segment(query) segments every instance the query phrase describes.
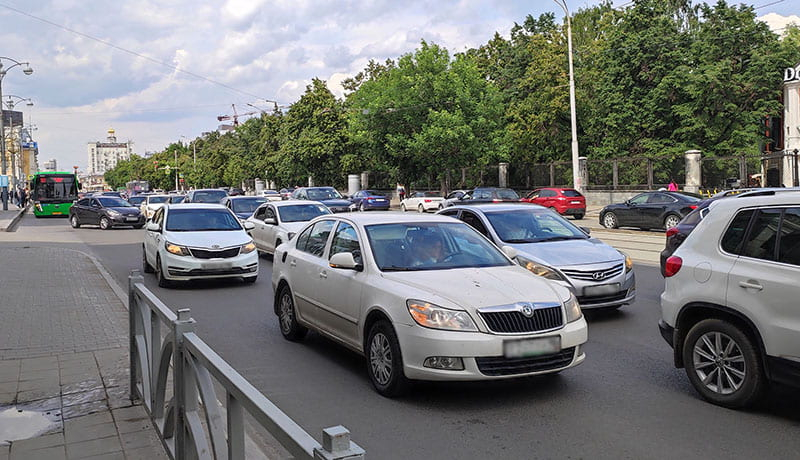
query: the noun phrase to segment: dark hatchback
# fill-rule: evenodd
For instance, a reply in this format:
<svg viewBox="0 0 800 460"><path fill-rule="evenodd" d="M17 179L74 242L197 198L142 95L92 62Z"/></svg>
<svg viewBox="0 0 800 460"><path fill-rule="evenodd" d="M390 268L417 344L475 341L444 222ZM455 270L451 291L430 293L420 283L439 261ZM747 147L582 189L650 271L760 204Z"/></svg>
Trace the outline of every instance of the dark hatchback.
<svg viewBox="0 0 800 460"><path fill-rule="evenodd" d="M72 228L78 228L82 225L98 225L102 229L107 230L117 226L132 226L136 228L142 228L145 223L145 219L140 210L124 200L113 196L97 196L78 200L70 209L69 215Z"/></svg>
<svg viewBox="0 0 800 460"><path fill-rule="evenodd" d="M684 217L697 208L701 200L700 195L692 194L685 192L676 192L660 191L658 192L645 192L637 195L623 203L613 204L607 206L602 209L599 216L599 221L605 228L635 227L647 230L655 228L663 228L668 229L676 226Z"/></svg>
<svg viewBox="0 0 800 460"><path fill-rule="evenodd" d="M388 210L390 206L390 200L385 195L373 190L362 190L357 192L350 197L351 205L351 210L367 211L368 210Z"/></svg>
<svg viewBox="0 0 800 460"><path fill-rule="evenodd" d="M350 209L351 202L343 197L334 187L303 187L295 190L291 195L291 199L317 201L323 203L334 213L341 212L348 212Z"/></svg>
<svg viewBox="0 0 800 460"><path fill-rule="evenodd" d="M242 222L251 216L259 206L267 202L266 197L250 196L230 196L223 199L220 203L230 209Z"/></svg>
<svg viewBox="0 0 800 460"><path fill-rule="evenodd" d="M196 190L192 190L188 192L183 202L186 203L198 203L219 204L228 194L225 190L219 189L200 189Z"/></svg>
<svg viewBox="0 0 800 460"><path fill-rule="evenodd" d="M492 203L509 202L520 202L520 197L516 191L507 188L489 187L481 187L468 191L456 200L446 201L446 206Z"/></svg>

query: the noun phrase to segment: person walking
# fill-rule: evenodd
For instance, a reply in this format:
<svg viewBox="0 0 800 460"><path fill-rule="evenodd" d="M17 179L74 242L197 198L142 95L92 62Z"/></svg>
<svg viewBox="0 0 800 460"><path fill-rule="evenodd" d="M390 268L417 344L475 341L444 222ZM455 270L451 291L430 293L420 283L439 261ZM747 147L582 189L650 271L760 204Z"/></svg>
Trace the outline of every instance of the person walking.
<svg viewBox="0 0 800 460"><path fill-rule="evenodd" d="M676 183L671 179L668 185L667 191L678 191L678 187Z"/></svg>
<svg viewBox="0 0 800 460"><path fill-rule="evenodd" d="M27 205L28 194L27 192L27 188L28 187L20 189L19 195L20 207L23 208Z"/></svg>
<svg viewBox="0 0 800 460"><path fill-rule="evenodd" d="M21 208L19 200L19 195L16 189L12 188L10 194L10 198L11 202L19 208Z"/></svg>
<svg viewBox="0 0 800 460"><path fill-rule="evenodd" d="M396 192L397 190L398 197L401 202L404 200L405 196L405 189L403 185L399 183L397 183Z"/></svg>

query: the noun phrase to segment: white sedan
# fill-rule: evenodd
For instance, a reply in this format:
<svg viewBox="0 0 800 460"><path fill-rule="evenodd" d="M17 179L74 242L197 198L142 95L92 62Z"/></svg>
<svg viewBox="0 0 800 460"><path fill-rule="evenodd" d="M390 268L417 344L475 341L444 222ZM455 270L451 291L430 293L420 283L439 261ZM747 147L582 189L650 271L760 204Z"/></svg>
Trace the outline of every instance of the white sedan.
<svg viewBox="0 0 800 460"><path fill-rule="evenodd" d="M512 261L513 248L499 249L468 225L443 215L359 214L321 216L308 224L296 237L276 249L273 269L274 307L282 333L287 340L301 340L310 328L366 356L368 373L376 390L387 397L403 393L410 380L477 380L500 379L556 372L578 365L586 358L581 346L587 341L587 326L575 297L564 287L532 274Z"/></svg>
<svg viewBox="0 0 800 460"><path fill-rule="evenodd" d="M140 204L140 208L141 214L145 216L145 219L151 219L156 211L166 204L170 203L171 195L147 195L144 201Z"/></svg>
<svg viewBox="0 0 800 460"><path fill-rule="evenodd" d="M152 219L146 226L143 247L143 271L147 273L155 272L160 287L170 287L177 281L218 278L241 277L245 282L252 283L256 281L258 274L258 256L255 245L246 231L252 224L241 224L236 216L228 209L220 205L212 204L179 204L165 206L155 211Z"/></svg>
<svg viewBox="0 0 800 460"><path fill-rule="evenodd" d="M290 201L270 202L262 205L246 220L253 225L253 229L249 231L258 250L267 254L273 254L277 246L288 241L309 221L321 215L331 213L329 209L322 203L314 201L304 201L288 200Z"/></svg>
<svg viewBox="0 0 800 460"><path fill-rule="evenodd" d="M443 198L440 192L432 191L418 191L413 193L402 201L400 205L401 210L405 212L409 210L418 212L435 211L443 208Z"/></svg>

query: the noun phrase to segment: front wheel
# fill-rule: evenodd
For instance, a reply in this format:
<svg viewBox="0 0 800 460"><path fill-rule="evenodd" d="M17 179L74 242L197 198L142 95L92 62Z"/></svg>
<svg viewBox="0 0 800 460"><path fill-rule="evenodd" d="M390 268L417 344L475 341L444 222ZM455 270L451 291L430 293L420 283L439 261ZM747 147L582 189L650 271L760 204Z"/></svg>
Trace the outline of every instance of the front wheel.
<svg viewBox="0 0 800 460"><path fill-rule="evenodd" d="M292 294L289 286L284 286L279 297L279 310L278 308L279 323L282 335L288 340L293 341L299 341L304 338L308 331L307 329L299 324L296 317L296 312Z"/></svg>
<svg viewBox="0 0 800 460"><path fill-rule="evenodd" d="M153 267L148 263L144 246L142 248L142 269L144 273L153 273L154 271Z"/></svg>
<svg viewBox="0 0 800 460"><path fill-rule="evenodd" d="M603 225L605 228L614 229L618 227L618 222L616 216L613 212L607 212L603 217L603 222L602 220Z"/></svg>
<svg viewBox="0 0 800 460"><path fill-rule="evenodd" d="M700 322L690 329L683 346L683 356L685 369L689 380L702 397L712 403L729 408L741 408L750 405L758 399L767 385L760 353L751 339L738 327L726 321L718 319L707 319Z"/></svg>
<svg viewBox="0 0 800 460"><path fill-rule="evenodd" d="M110 220L106 217L105 216L100 219L99 225L102 230L109 230L112 226Z"/></svg>
<svg viewBox="0 0 800 460"><path fill-rule="evenodd" d="M367 210L366 209L363 203L362 202L359 206L359 211L363 212Z"/></svg>
<svg viewBox="0 0 800 460"><path fill-rule="evenodd" d="M404 203L401 203L400 208L400 209L402 212L406 212L407 211L406 207Z"/></svg>
<svg viewBox="0 0 800 460"><path fill-rule="evenodd" d="M674 227L678 225L681 219L680 217L674 214L671 214L666 217L664 221L664 225L665 229L669 229Z"/></svg>
<svg viewBox="0 0 800 460"><path fill-rule="evenodd" d="M421 204L419 204L418 208L418 212L420 213L424 213L425 211L424 206Z"/></svg>
<svg viewBox="0 0 800 460"><path fill-rule="evenodd" d="M366 345L367 366L369 375L373 385L379 394L389 397L399 396L406 392L410 381L404 376L401 350L394 329L388 321L382 319L371 326Z"/></svg>
<svg viewBox="0 0 800 460"><path fill-rule="evenodd" d="M155 271L158 282L158 286L164 288L169 288L173 286L173 282L167 279L164 274L160 256L157 256L156 265Z"/></svg>
<svg viewBox="0 0 800 460"><path fill-rule="evenodd" d="M75 215L73 215L70 219L70 223L73 229L74 228L78 228L80 227L80 223L77 216Z"/></svg>

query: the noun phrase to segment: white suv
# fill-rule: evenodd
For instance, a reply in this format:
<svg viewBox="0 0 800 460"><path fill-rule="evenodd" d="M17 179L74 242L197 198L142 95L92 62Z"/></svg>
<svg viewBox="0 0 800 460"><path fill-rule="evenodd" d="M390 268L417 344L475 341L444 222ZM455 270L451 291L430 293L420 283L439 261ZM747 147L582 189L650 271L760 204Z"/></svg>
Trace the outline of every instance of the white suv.
<svg viewBox="0 0 800 460"><path fill-rule="evenodd" d="M751 405L766 389L768 380L800 387L800 247L800 193L788 192L771 196L744 197L734 200L720 200L712 203L708 214L665 264L666 286L661 298L662 320L658 322L662 335L673 348L676 367L684 367L692 384L705 399L719 405L735 408Z"/></svg>

